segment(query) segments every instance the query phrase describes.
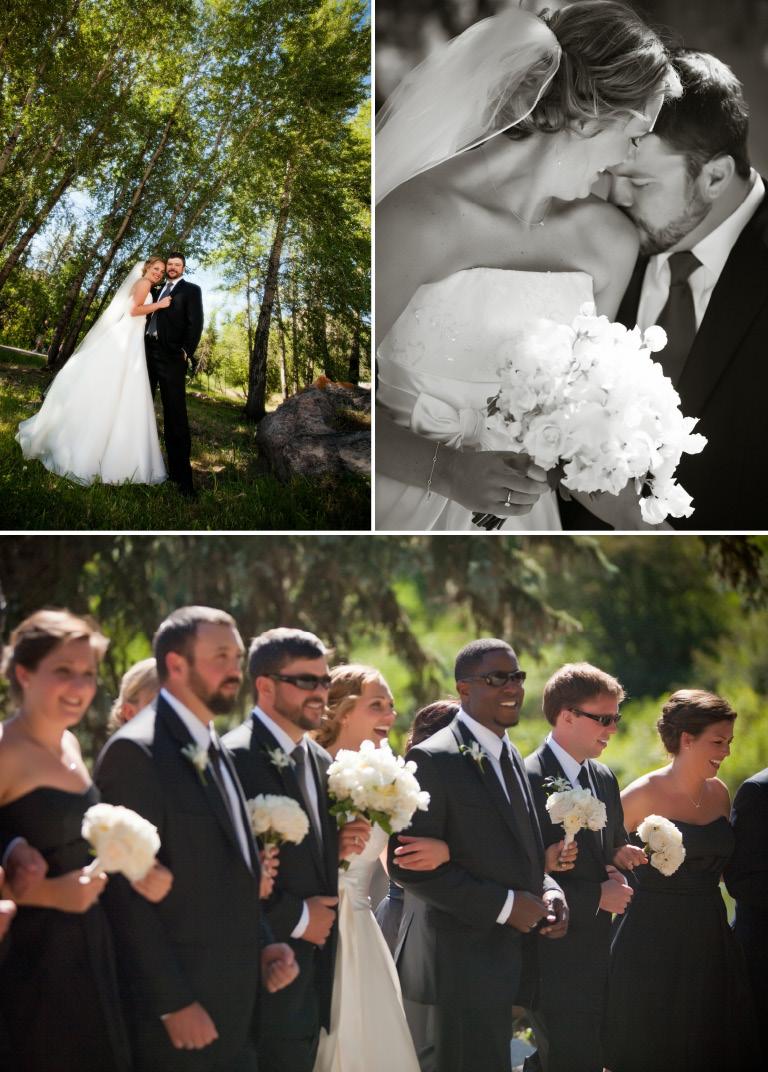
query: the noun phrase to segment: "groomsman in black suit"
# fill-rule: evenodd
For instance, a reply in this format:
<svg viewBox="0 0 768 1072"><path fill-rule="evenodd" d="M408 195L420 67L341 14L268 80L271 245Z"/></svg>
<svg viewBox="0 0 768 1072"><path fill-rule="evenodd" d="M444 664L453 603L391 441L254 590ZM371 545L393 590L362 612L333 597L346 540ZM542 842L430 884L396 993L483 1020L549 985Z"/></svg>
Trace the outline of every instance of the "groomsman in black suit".
<svg viewBox="0 0 768 1072"><path fill-rule="evenodd" d="M693 498L695 511L690 518L672 518L674 529L748 530L768 528L768 469L765 464L764 399L768 393L768 363L765 359L768 330L768 206L763 179L750 165L748 150L748 111L739 81L725 64L708 54L679 48L671 54L683 86L683 96L664 103L652 133L642 139L630 159L612 169L612 199L634 222L641 236L640 256L617 317L629 327L659 323L668 331L668 347L653 355L678 389L683 414L699 419L696 430L709 440L701 454L683 456L678 470L679 482ZM608 528L576 503L563 503L560 509L565 529Z"/></svg>
<svg viewBox="0 0 768 1072"><path fill-rule="evenodd" d="M550 865L557 872L570 908L569 933L558 943L540 943L537 1024L544 1039L547 1072L602 1072L601 1029L610 950L611 915L624 913L634 891L616 868L630 868L646 862L642 849L628 845L618 782L608 767L596 761L617 729L624 690L616 679L587 663L565 665L550 678L543 691L543 711L552 728L544 743L525 760ZM587 789L606 805L607 822L601 831L580 830L569 849L563 849L563 827L552 822L545 807L550 790L546 779L559 779L565 788Z"/></svg>
<svg viewBox="0 0 768 1072"><path fill-rule="evenodd" d="M765 973L768 962L768 767L743 782L734 799L731 820L736 837L736 849L725 870L725 880L728 891L736 901L734 933L744 950L750 977L758 1023L764 1027L768 1021L768 990Z"/></svg>
<svg viewBox="0 0 768 1072"><path fill-rule="evenodd" d="M153 643L161 689L156 702L121 728L106 744L93 775L105 802L127 805L157 826L161 842L158 858L173 872L173 889L157 905L136 894L122 876L112 876L104 900L110 913L137 1072L255 1072L255 1014L260 982L269 989L290 983L298 971L290 948L272 943L260 911L258 857L237 775L213 728L213 716L233 710L242 678L243 645L233 619L224 612L203 607L185 607L172 613L160 626Z"/></svg>
<svg viewBox="0 0 768 1072"><path fill-rule="evenodd" d="M181 252L172 252L166 260L166 281L152 289L153 302L171 296L171 305L147 317L145 331L145 346L150 383L153 398L159 385L164 417L164 439L168 460L169 477L186 497L194 497L192 471L190 462L191 440L186 405L185 382L187 366L194 372L195 366L194 356L203 330L203 307L200 287L184 279L185 257Z"/></svg>
<svg viewBox="0 0 768 1072"><path fill-rule="evenodd" d="M276 628L252 640L247 665L256 703L250 719L224 737L248 799L262 793L290 796L298 802L310 817L310 832L299 845L283 844L279 852L279 867L272 895L266 905L266 915L275 937L291 945L300 968L299 978L289 987L263 999L258 1057L260 1072L312 1072L321 1027L329 1028L336 945L336 914L339 860L362 850L370 833L368 824L359 819L337 832L336 821L328 814L327 771L332 758L307 733L318 728L325 710L329 684L326 647L314 634L296 629Z"/></svg>
<svg viewBox="0 0 768 1072"><path fill-rule="evenodd" d="M544 871L544 849L532 796L521 758L506 734L517 723L524 695L524 677L513 649L502 639L478 639L458 653L454 670L462 708L451 724L410 751L420 785L431 794L428 812L417 812L408 833L446 840L451 860L429 873L399 868L394 851L400 843L395 836L390 843L390 875L427 904L428 925L434 936L433 960L411 965L415 992L405 994L417 1001L421 980L433 985L436 1010L436 1067L442 1072L509 1072L513 1004L519 996L523 965L523 940L535 929L551 938L563 936L567 928L567 907L561 889ZM405 935L400 966L407 965L409 938Z"/></svg>

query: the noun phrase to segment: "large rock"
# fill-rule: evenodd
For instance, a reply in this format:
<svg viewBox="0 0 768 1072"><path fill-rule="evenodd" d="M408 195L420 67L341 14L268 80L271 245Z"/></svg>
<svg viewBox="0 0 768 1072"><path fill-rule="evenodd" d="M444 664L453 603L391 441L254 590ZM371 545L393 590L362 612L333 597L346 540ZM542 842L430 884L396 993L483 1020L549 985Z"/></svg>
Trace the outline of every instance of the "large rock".
<svg viewBox="0 0 768 1072"><path fill-rule="evenodd" d="M280 479L287 480L294 476L340 475L347 472L370 474L371 437L370 430L371 396L370 389L324 381L308 388L289 398L259 422L257 433L257 441L260 451Z"/></svg>

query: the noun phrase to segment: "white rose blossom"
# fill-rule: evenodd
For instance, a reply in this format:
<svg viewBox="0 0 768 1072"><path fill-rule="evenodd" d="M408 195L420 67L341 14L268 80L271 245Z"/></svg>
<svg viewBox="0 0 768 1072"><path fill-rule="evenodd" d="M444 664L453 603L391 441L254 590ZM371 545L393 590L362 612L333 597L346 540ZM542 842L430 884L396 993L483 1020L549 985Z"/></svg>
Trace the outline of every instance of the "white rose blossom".
<svg viewBox="0 0 768 1072"><path fill-rule="evenodd" d="M96 858L88 867L89 872L94 873L100 870L109 873L121 872L132 883L144 878L154 864L156 855L160 847L160 840L156 827L130 808L101 803L90 807L84 814L81 830L82 836L91 846Z"/></svg>
<svg viewBox="0 0 768 1072"><path fill-rule="evenodd" d="M680 866L685 858L686 852L683 843L682 833L676 825L664 817L652 814L646 817L638 826L637 833L643 843L650 864L666 876L672 875Z"/></svg>
<svg viewBox="0 0 768 1072"><path fill-rule="evenodd" d="M596 798L588 788L572 788L551 793L546 800L546 808L552 822L563 826L565 833L564 842L566 846L573 842L576 834L580 829L601 830L605 826L607 817L604 803Z"/></svg>
<svg viewBox="0 0 768 1072"><path fill-rule="evenodd" d="M297 801L288 796L269 794L260 794L247 801L248 814L253 834L265 843L278 845L284 842L299 844L309 832L309 819L305 812Z"/></svg>

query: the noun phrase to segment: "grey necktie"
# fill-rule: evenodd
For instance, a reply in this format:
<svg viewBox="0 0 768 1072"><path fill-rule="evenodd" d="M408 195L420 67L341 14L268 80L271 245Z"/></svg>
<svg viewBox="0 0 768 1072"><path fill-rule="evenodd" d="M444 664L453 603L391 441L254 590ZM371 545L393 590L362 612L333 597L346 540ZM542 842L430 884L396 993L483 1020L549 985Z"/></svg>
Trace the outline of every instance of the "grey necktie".
<svg viewBox="0 0 768 1072"><path fill-rule="evenodd" d="M151 314L146 334L155 338L158 336L157 321L158 312L157 310ZM157 301L159 301L170 294L172 289L172 283L167 282L164 287Z"/></svg>
<svg viewBox="0 0 768 1072"><path fill-rule="evenodd" d="M310 820L318 845L322 845L323 841L317 818L312 803L311 797L308 790L307 777L312 777L311 773L307 768L305 745L301 744L295 747L291 753L291 757L294 762L294 769L306 812Z"/></svg>
<svg viewBox="0 0 768 1072"><path fill-rule="evenodd" d="M668 338L667 346L656 355L666 375L676 387L679 380L696 334L696 326L694 304L688 277L702 264L691 251L681 251L672 254L668 260L671 280L668 298L658 318L658 323L666 331Z"/></svg>

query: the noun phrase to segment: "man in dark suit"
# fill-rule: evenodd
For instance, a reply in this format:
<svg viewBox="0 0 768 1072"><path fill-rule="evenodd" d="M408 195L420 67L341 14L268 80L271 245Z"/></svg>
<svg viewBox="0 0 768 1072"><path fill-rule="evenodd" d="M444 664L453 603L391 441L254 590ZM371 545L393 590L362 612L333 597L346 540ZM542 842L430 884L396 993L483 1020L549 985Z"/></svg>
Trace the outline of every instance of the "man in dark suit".
<svg viewBox="0 0 768 1072"><path fill-rule="evenodd" d="M253 639L247 659L256 705L249 720L226 735L223 742L231 754L247 798L263 793L293 797L309 815L311 829L300 845L282 844L274 890L266 906L266 915L274 935L291 946L301 970L293 985L263 1000L259 1055L259 1072L312 1072L321 1026L329 1028L336 945L336 913L339 860L362 850L371 831L362 819L346 825L339 835L335 820L329 815L326 774L332 758L306 733L318 728L325 710L329 684L326 647L313 633L280 627Z"/></svg>
<svg viewBox="0 0 768 1072"><path fill-rule="evenodd" d="M425 980L433 990L436 1013L436 1065L440 1072L509 1072L513 1003L520 998L524 937L541 925L539 933L560 938L567 928L567 907L558 884L544 874L544 850L530 788L520 756L507 737L507 729L517 724L524 693L524 677L513 649L501 639L480 639L466 646L456 658L455 673L462 708L451 724L408 752L416 763L418 783L430 793L429 810L416 813L409 834L443 839L449 847L450 861L430 872L416 872L399 867L394 851L400 844L395 836L390 845L390 874L400 884L427 903L428 924L434 936L433 960L424 957L424 943L417 943L421 964L412 965L413 988L406 986L406 996L421 1001L430 1000L419 988ZM407 979L409 936L405 935L401 957L401 978Z"/></svg>
<svg viewBox="0 0 768 1072"><path fill-rule="evenodd" d="M199 343L203 327L203 307L200 287L184 279L185 259L183 254L173 251L166 260L166 282L153 288L153 302L171 296L171 303L167 308L157 311L146 319L145 344L149 377L153 398L159 385L164 417L164 439L168 460L169 475L185 496L192 497L194 492L190 460L191 440L186 406L185 379L187 363L194 372L194 354Z"/></svg>
<svg viewBox="0 0 768 1072"><path fill-rule="evenodd" d="M193 1070L197 1072L255 1072L255 1014L260 981L269 989L293 981L297 968L289 947L270 944L269 930L260 914L258 856L250 831L244 798L236 773L213 728L213 715L233 710L242 677L243 644L230 615L205 607L186 607L172 613L160 626L153 642L161 690L155 703L126 724L106 743L93 775L105 801L133 808L156 826L162 843L157 857L173 872L173 889L157 905L136 894L122 876L112 876L104 899L111 918L136 1067L141 1072Z"/></svg>
<svg viewBox="0 0 768 1072"><path fill-rule="evenodd" d="M699 419L695 430L709 440L701 454L683 456L677 471L679 483L693 497L693 516L669 519L674 529L747 530L768 528L768 470L765 465L764 400L768 391L768 363L765 359L768 330L768 205L762 179L750 166L747 145L748 117L740 83L727 66L709 54L680 49L673 52L673 61L683 83L682 97L664 103L652 134L642 139L632 157L613 169L611 199L632 219L641 235L641 253L617 318L629 327L661 323L668 332L668 347L653 355L676 386L684 415ZM609 528L576 504L561 504L564 529Z"/></svg>
<svg viewBox="0 0 768 1072"><path fill-rule="evenodd" d="M546 1072L602 1072L603 1064L600 1038L609 958L612 914L622 914L634 893L616 867L630 868L646 862L642 849L628 845L618 784L610 769L597 761L617 728L624 690L616 679L587 663L565 665L550 678L544 689L542 709L552 728L544 743L525 760L546 848L559 859L547 857L551 869L557 872L571 911L568 932L561 942L539 944L539 1025L546 1041ZM551 787L546 780L558 779L563 788L588 789L606 806L606 826L600 831L580 830L571 846L563 850L563 827L552 822L545 807Z"/></svg>
<svg viewBox="0 0 768 1072"><path fill-rule="evenodd" d="M731 820L736 837L736 849L725 870L725 880L728 891L736 901L734 933L744 950L750 977L758 1024L765 1025L768 1020L768 991L765 980L765 972L768 961L768 767L743 782L734 799Z"/></svg>

